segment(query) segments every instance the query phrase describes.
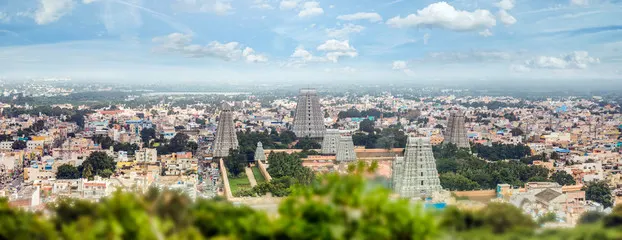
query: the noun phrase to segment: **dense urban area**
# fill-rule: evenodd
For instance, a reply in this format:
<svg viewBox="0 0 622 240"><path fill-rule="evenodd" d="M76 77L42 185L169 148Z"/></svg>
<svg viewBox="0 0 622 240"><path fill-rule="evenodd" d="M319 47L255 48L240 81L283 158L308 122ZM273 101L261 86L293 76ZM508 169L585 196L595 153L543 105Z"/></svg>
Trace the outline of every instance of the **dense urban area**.
<svg viewBox="0 0 622 240"><path fill-rule="evenodd" d="M487 238L508 237L523 238L620 239L622 224L622 184L622 115L618 99L595 95L543 97L539 96L485 95L475 91L444 88L400 89L362 88L358 91L292 87L277 90L198 92L117 89L106 86L71 84L64 82L36 81L16 86L6 85L1 99L2 111L0 142L0 210L0 237L12 239L35 238L123 238L127 239L227 237L245 239L378 238Z"/></svg>

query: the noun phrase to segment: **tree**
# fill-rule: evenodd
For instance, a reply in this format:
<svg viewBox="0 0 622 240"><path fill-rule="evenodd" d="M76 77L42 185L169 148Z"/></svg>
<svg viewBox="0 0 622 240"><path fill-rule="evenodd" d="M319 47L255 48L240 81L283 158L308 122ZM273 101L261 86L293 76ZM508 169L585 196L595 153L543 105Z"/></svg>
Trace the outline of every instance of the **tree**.
<svg viewBox="0 0 622 240"><path fill-rule="evenodd" d="M89 180L93 180L93 167L89 164L84 165L83 163L83 166L85 166L82 172L82 178L85 178Z"/></svg>
<svg viewBox="0 0 622 240"><path fill-rule="evenodd" d="M244 171L245 168L248 163L248 162L245 155L240 153L239 150L230 149L229 154L224 160L225 165L229 173L233 176L237 176Z"/></svg>
<svg viewBox="0 0 622 240"><path fill-rule="evenodd" d="M559 184L563 186L570 185L575 185L576 183L575 179L571 175L564 171L556 171L551 175L551 179Z"/></svg>
<svg viewBox="0 0 622 240"><path fill-rule="evenodd" d="M374 122L368 119L365 119L359 123L359 130L365 132L369 133L373 133L374 131Z"/></svg>
<svg viewBox="0 0 622 240"><path fill-rule="evenodd" d="M183 133L177 133L170 141L169 145L168 146L169 152L174 152L172 153L178 152L183 152L187 145L189 140L189 136L187 134Z"/></svg>
<svg viewBox="0 0 622 240"><path fill-rule="evenodd" d="M388 149L388 150L392 149L395 143L395 141L393 137L385 136L381 137L377 140L376 146L381 148Z"/></svg>
<svg viewBox="0 0 622 240"><path fill-rule="evenodd" d="M560 159L560 157L559 153L555 152L553 152L550 154L550 158L556 160Z"/></svg>
<svg viewBox="0 0 622 240"><path fill-rule="evenodd" d="M56 177L58 179L76 179L80 178L80 173L76 167L72 165L66 164L62 164L64 165L59 166L57 170Z"/></svg>
<svg viewBox="0 0 622 240"><path fill-rule="evenodd" d="M154 128L143 128L140 132L141 139L143 143L149 143L150 140L156 138L156 132Z"/></svg>
<svg viewBox="0 0 622 240"><path fill-rule="evenodd" d="M586 200L590 200L602 204L606 208L613 206L613 200L611 191L608 186L606 182L602 181L594 182L589 183L585 186L584 186L582 190L586 191Z"/></svg>
<svg viewBox="0 0 622 240"><path fill-rule="evenodd" d="M297 155L293 154L289 154L282 152L277 153L273 152L269 154L268 159L267 159L270 164L267 170L272 178L291 177L295 179L302 184L310 184L314 178L314 174L311 169L302 166L302 160Z"/></svg>
<svg viewBox="0 0 622 240"><path fill-rule="evenodd" d="M463 191L474 190L479 188L479 184L459 174L451 173L453 172L447 172L449 173L444 173L440 175L439 179L442 187L449 190L456 191Z"/></svg>
<svg viewBox="0 0 622 240"><path fill-rule="evenodd" d="M278 141L279 141L283 144L289 144L291 143L297 138L294 132L292 131L287 130L281 132L278 137Z"/></svg>
<svg viewBox="0 0 622 240"><path fill-rule="evenodd" d="M185 146L184 151L188 152L192 152L193 154L196 153L196 152L198 148L198 144L196 142L192 141L188 141L186 147Z"/></svg>
<svg viewBox="0 0 622 240"><path fill-rule="evenodd" d="M106 135L106 136L101 135L97 135L92 137L92 139L95 143L100 144L101 148L105 150L110 148L110 147L114 145L114 143L115 143L113 139Z"/></svg>
<svg viewBox="0 0 622 240"><path fill-rule="evenodd" d="M605 216L605 214L601 212L595 211L587 211L581 215L578 221L579 224L591 224L596 223L602 220Z"/></svg>
<svg viewBox="0 0 622 240"><path fill-rule="evenodd" d="M311 149L319 149L321 148L321 144L319 144L316 140L306 137L304 138L299 140L297 144L295 146L296 149L310 150Z"/></svg>
<svg viewBox="0 0 622 240"><path fill-rule="evenodd" d="M520 128L516 127L517 128L512 128L511 131L512 136L515 136L513 137L524 135L524 131Z"/></svg>
<svg viewBox="0 0 622 240"><path fill-rule="evenodd" d="M85 169L90 166L92 175L99 175L105 170L109 170L112 172L114 172L116 165L113 158L109 156L104 152L98 151L90 154L88 158L81 164L84 166L83 174L83 178Z"/></svg>
<svg viewBox="0 0 622 240"><path fill-rule="evenodd" d="M12 149L15 150L21 150L26 148L27 147L27 143L26 142L21 140L16 140L18 141L14 141L12 145Z"/></svg>
<svg viewBox="0 0 622 240"><path fill-rule="evenodd" d="M110 178L113 174L113 172L109 169L104 169L99 175L103 178Z"/></svg>

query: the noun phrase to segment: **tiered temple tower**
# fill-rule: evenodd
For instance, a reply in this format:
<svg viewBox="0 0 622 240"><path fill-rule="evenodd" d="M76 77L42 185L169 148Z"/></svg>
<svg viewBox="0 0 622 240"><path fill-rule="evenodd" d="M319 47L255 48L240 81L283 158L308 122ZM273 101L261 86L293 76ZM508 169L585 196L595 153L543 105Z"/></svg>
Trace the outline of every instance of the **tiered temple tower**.
<svg viewBox="0 0 622 240"><path fill-rule="evenodd" d="M321 154L336 154L337 152L337 146L339 142L340 137L340 133L338 129L327 129L323 139L321 151Z"/></svg>
<svg viewBox="0 0 622 240"><path fill-rule="evenodd" d="M463 113L459 110L451 113L448 122L448 127L445 136L444 143L451 143L455 144L459 148L471 148L467 137L466 130L464 126L465 121L465 117Z"/></svg>
<svg viewBox="0 0 622 240"><path fill-rule="evenodd" d="M339 136L338 141L336 153L336 161L340 163L343 162L349 162L356 161L356 154L354 150L354 146L352 136L348 135L349 136Z"/></svg>
<svg viewBox="0 0 622 240"><path fill-rule="evenodd" d="M402 197L409 198L431 196L434 192L438 192L442 190L429 138L425 137L409 137L407 143L404 157L396 157L392 167L392 187L396 193Z"/></svg>
<svg viewBox="0 0 622 240"><path fill-rule="evenodd" d="M257 161L263 161L265 162L267 160L265 155L265 151L264 150L261 142L258 142L257 145L254 158L256 162Z"/></svg>
<svg viewBox="0 0 622 240"><path fill-rule="evenodd" d="M293 124L293 131L298 138L310 137L311 138L322 138L325 131L323 113L320 106L319 99L316 89L306 88L301 90L298 99L295 116Z"/></svg>
<svg viewBox="0 0 622 240"><path fill-rule="evenodd" d="M229 149L237 149L239 144L238 142L234 124L233 121L233 113L229 104L223 103L221 111L213 147L213 157L225 157L229 155Z"/></svg>

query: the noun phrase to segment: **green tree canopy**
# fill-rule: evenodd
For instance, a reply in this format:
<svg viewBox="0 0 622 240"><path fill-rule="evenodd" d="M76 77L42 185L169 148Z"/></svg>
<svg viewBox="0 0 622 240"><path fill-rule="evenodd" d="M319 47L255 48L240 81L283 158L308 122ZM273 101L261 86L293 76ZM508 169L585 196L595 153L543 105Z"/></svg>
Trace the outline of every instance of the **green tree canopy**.
<svg viewBox="0 0 622 240"><path fill-rule="evenodd" d="M80 178L80 174L79 170L75 166L67 164L62 164L64 165L59 166L57 170L56 177L58 179L76 179Z"/></svg>
<svg viewBox="0 0 622 240"><path fill-rule="evenodd" d="M474 190L479 188L479 184L459 174L456 174L452 172L448 172L440 175L439 179L440 179L441 186L445 189L455 191L463 191Z"/></svg>
<svg viewBox="0 0 622 240"><path fill-rule="evenodd" d="M586 200L590 200L602 204L605 208L613 206L613 199L611 191L608 186L606 182L602 181L592 182L587 184L583 189L586 193Z"/></svg>
<svg viewBox="0 0 622 240"><path fill-rule="evenodd" d="M112 172L114 172L116 168L116 164L113 158L109 156L106 152L98 151L90 154L88 158L82 163L83 173L83 177L86 177L83 172L87 169L87 165L91 167L91 174L95 175L99 175L105 170L109 170Z"/></svg>
<svg viewBox="0 0 622 240"><path fill-rule="evenodd" d="M234 176L239 176L240 173L244 172L244 170L247 164L248 164L248 160L246 159L246 155L242 154L239 150L230 149L229 154L224 160L224 163L229 173Z"/></svg>
<svg viewBox="0 0 622 240"><path fill-rule="evenodd" d="M559 184L563 186L568 185L574 185L577 183L576 182L572 176L573 175L571 175L564 171L556 171L551 175L551 179Z"/></svg>

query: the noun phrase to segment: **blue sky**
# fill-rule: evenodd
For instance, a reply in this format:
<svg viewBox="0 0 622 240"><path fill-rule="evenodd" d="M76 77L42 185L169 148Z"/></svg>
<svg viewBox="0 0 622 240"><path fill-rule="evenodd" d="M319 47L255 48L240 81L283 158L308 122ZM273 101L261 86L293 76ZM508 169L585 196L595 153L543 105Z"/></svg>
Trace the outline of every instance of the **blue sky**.
<svg viewBox="0 0 622 240"><path fill-rule="evenodd" d="M24 79L46 77L68 77L78 80L114 80L142 82L198 81L208 83L242 83L265 82L295 83L306 82L373 82L384 83L392 81L422 83L441 81L464 82L482 80L510 81L516 79L563 82L567 80L622 80L622 0L459 0L446 2L426 0L346 0L335 1L271 0L0 0L0 79Z"/></svg>

